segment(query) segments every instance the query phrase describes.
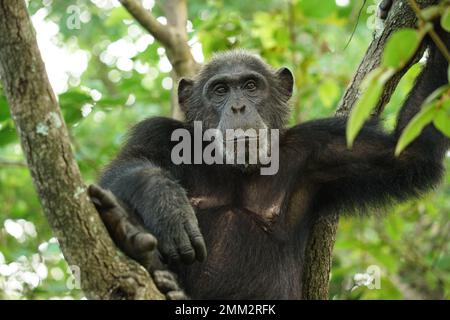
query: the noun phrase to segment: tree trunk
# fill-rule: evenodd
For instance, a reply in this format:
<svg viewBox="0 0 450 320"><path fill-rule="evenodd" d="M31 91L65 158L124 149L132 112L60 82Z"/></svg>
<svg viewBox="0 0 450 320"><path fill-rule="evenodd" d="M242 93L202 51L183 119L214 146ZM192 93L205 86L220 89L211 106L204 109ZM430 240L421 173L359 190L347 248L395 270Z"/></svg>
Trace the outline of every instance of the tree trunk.
<svg viewBox="0 0 450 320"><path fill-rule="evenodd" d="M302 295L303 299L329 299L329 281L330 277L332 253L339 219L336 214L332 214L327 217L319 219L314 225L308 240L304 262L303 282L302 286L303 290ZM337 108L336 115L344 115L348 114L360 95L359 90L360 85L365 76L379 65L386 42L390 35L396 30L407 27L416 27L417 19L414 13L410 8L407 0L396 0L385 23L384 29L380 36L374 39L371 43L353 79L346 90ZM401 78L411 65L419 60L424 51L419 50L408 66L393 76L386 85L384 91L376 109L379 114L388 102L397 85ZM416 0L421 8L438 3L438 0Z"/></svg>
<svg viewBox="0 0 450 320"><path fill-rule="evenodd" d="M0 0L0 73L4 89L34 183L46 216L54 233L58 239L63 253L68 263L79 268L81 279L81 288L89 299L158 299L163 297L156 289L150 277L143 267L119 253L116 249L86 193L86 189L71 150L67 129L48 79L37 45L34 32L23 0Z"/></svg>

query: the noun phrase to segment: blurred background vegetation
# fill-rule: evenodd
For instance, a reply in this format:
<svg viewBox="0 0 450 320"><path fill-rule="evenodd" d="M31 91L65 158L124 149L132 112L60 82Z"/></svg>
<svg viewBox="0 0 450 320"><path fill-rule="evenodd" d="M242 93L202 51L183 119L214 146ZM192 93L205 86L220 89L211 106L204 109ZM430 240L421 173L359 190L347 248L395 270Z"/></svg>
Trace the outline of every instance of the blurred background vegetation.
<svg viewBox="0 0 450 320"><path fill-rule="evenodd" d="M149 116L160 115L170 116L170 98L172 86L171 69L163 48L132 19L116 0L77 0L73 1L29 0L29 8L37 33L39 45L71 135L74 152L86 183L94 183L96 175L118 150L128 128L134 123ZM376 1L368 0L363 8L361 0L310 0L210 1L189 0L189 43L198 62L206 60L216 51L239 47L257 52L275 67L288 66L296 76L295 94L292 100L292 124L319 117L332 116L336 106L374 34ZM450 171L442 186L422 199L399 205L370 219L346 218L341 219L334 253L330 295L330 299L367 299L450 298L450 256L449 252L450 216ZM5 99L0 90L0 235L0 299L79 299L84 297L74 280L44 217L31 181ZM417 64L405 76L383 114L386 126L392 129L398 109L420 68ZM381 271L380 289L370 289L366 284L372 280L367 268L374 265ZM79 14L80 29L68 28L67 22L74 13ZM152 0L143 0L144 5L157 16L162 13ZM450 157L445 164L449 169Z"/></svg>

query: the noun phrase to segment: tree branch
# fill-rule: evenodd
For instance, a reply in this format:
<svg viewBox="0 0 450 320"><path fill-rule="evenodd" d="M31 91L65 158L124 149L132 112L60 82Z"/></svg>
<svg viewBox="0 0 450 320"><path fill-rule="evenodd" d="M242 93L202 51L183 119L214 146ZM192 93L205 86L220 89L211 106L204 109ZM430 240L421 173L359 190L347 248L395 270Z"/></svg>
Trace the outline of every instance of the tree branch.
<svg viewBox="0 0 450 320"><path fill-rule="evenodd" d="M371 71L380 65L383 51L386 43L391 34L397 30L408 27L412 28L416 27L418 20L414 12L409 5L407 0L396 0L393 4L381 35L372 41L362 61L359 66L355 75L345 92L337 108L337 114L340 115L348 114L354 104L360 95L359 88L364 77ZM413 59L401 70L396 73L386 84L381 98L375 110L378 115L388 102L400 80L410 67L420 59L423 54L423 49L417 51ZM421 0L417 3L423 8L438 3L440 0Z"/></svg>
<svg viewBox="0 0 450 320"><path fill-rule="evenodd" d="M119 0L122 4L137 21L151 34L158 40L165 49L168 58L174 70L172 77L175 83L182 77L188 77L192 76L198 71L199 67L192 55L190 46L188 44L188 37L186 29L187 17L187 7L186 0L165 0L161 5L167 20L167 27L161 24L144 8L139 0ZM185 117L177 104L177 99L171 99L173 118L181 120ZM172 97L176 97L176 86L173 87Z"/></svg>
<svg viewBox="0 0 450 320"><path fill-rule="evenodd" d="M187 42L188 38L186 29L187 15L187 8L185 0L165 0L162 7L167 19L167 25L165 26L160 23L144 8L139 0L119 0L122 4L137 21L151 34L157 39L166 50L167 55L176 73L177 77L190 76L194 75L198 68L198 66L193 57Z"/></svg>
<svg viewBox="0 0 450 320"><path fill-rule="evenodd" d="M36 41L34 31L29 18L24 0L0 1L0 73L4 91L18 132L36 190L48 221L55 235L58 239L63 253L69 265L77 266L80 271L81 287L88 298L95 299L157 299L163 297L156 288L151 278L144 268L122 254L117 250L106 230L97 212L86 194L86 189L71 150L67 129L55 96L50 85Z"/></svg>
<svg viewBox="0 0 450 320"><path fill-rule="evenodd" d="M166 26L162 24L148 11L143 7L142 3L138 0L119 0L121 3L127 10L136 20L139 24L158 40L164 47L173 47L173 35L170 27Z"/></svg>
<svg viewBox="0 0 450 320"><path fill-rule="evenodd" d="M169 0L161 1L159 0L158 2L162 8L167 19L169 25L173 27L178 30L185 31L186 29L186 25L188 17L187 10L187 5L186 0Z"/></svg>

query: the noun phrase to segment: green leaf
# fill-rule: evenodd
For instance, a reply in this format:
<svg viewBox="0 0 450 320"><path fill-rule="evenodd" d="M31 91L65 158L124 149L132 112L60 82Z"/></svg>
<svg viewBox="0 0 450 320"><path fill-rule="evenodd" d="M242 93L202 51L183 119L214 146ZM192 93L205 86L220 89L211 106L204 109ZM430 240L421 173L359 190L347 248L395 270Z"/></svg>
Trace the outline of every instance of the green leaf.
<svg viewBox="0 0 450 320"><path fill-rule="evenodd" d="M437 129L447 136L450 137L450 100L448 100L443 103L442 107L438 110L434 117L433 123Z"/></svg>
<svg viewBox="0 0 450 320"><path fill-rule="evenodd" d="M6 99L6 97L2 96L0 96L0 122L6 120L10 118L10 114L8 106Z"/></svg>
<svg viewBox="0 0 450 320"><path fill-rule="evenodd" d="M93 103L92 97L87 93L79 90L73 89L75 90L65 92L59 96L59 101L64 118L67 124L71 125L81 120L82 116L81 109L84 104L89 103Z"/></svg>
<svg viewBox="0 0 450 320"><path fill-rule="evenodd" d="M347 145L351 148L356 137L360 130L372 111L380 97L382 92L383 86L377 85L377 81L371 88L366 90L360 98L352 110L348 121L346 134L347 138Z"/></svg>
<svg viewBox="0 0 450 320"><path fill-rule="evenodd" d="M418 31L414 29L409 28L405 28L395 32L388 40L383 54L382 63L383 66L398 69L404 66L412 57L421 41L421 37Z"/></svg>
<svg viewBox="0 0 450 320"><path fill-rule="evenodd" d="M429 21L440 15L441 10L442 10L440 6L434 5L432 6L430 6L421 10L421 14L424 20Z"/></svg>
<svg viewBox="0 0 450 320"><path fill-rule="evenodd" d="M75 107L80 107L80 105L84 103L91 102L92 98L89 93L78 90L71 90L59 95L59 99L60 105L65 106Z"/></svg>
<svg viewBox="0 0 450 320"><path fill-rule="evenodd" d="M426 105L408 124L403 131L397 143L395 151L395 155L398 156L415 138L419 136L422 131L424 127L432 121L435 114L436 107L436 103L431 103L433 104Z"/></svg>
<svg viewBox="0 0 450 320"><path fill-rule="evenodd" d="M365 122L378 102L383 91L384 85L388 79L392 76L394 70L390 69L377 68L370 72L363 81L361 85L362 94L351 111L347 125L346 130L347 146L351 148L356 137Z"/></svg>
<svg viewBox="0 0 450 320"><path fill-rule="evenodd" d="M0 123L0 147L7 145L11 143L16 142L18 141L18 137L12 120L10 119Z"/></svg>
<svg viewBox="0 0 450 320"><path fill-rule="evenodd" d="M118 7L113 9L109 14L109 16L107 20L106 18L105 25L107 27L112 27L115 25L123 23L123 20L130 19L131 19L131 17L127 10L125 10L125 8L121 6Z"/></svg>
<svg viewBox="0 0 450 320"><path fill-rule="evenodd" d="M450 32L450 8L447 8L444 13L441 17L441 26L448 32Z"/></svg>
<svg viewBox="0 0 450 320"><path fill-rule="evenodd" d="M431 93L425 100L422 105L426 105L430 104L435 101L442 96L443 93L450 89L450 85L443 85Z"/></svg>

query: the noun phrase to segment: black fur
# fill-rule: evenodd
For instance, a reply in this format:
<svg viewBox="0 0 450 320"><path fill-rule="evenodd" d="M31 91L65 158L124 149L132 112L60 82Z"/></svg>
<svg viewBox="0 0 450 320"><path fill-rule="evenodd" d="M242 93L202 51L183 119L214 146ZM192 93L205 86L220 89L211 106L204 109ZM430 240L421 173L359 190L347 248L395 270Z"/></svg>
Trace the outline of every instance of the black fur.
<svg viewBox="0 0 450 320"><path fill-rule="evenodd" d="M347 149L345 141L346 118L331 118L308 122L284 130L280 142L280 170L274 176L262 176L256 171L244 171L237 167L226 165L173 165L169 158L174 142L169 141L172 131L177 128L190 128L193 120L203 120L205 128L216 127L227 111L213 108L203 90L206 82L214 75L255 71L264 77L269 85L261 95L268 94L264 101L249 99L260 118L250 117L245 121L262 121L271 128L284 128L288 112L288 100L292 92L292 76L285 68L275 72L259 58L241 51L218 55L202 69L194 80L182 80L179 92L180 102L187 115L187 122L181 122L164 118L149 119L138 124L132 131L128 141L120 153L104 172L100 181L101 186L112 191L114 195L140 217L147 230L156 236L160 252L180 278L184 288L192 298L277 299L301 298L301 276L303 249L309 230L309 224L322 214L333 212L360 212L419 195L437 185L443 173L442 161L449 143L431 124L397 159L393 153L400 131L418 110L422 102L433 90L447 82L447 62L432 44L428 62L400 113L397 129L392 133L385 133L374 123L367 124L360 133L351 151ZM205 259L205 243L208 250L206 261L188 266L179 263Z"/></svg>

